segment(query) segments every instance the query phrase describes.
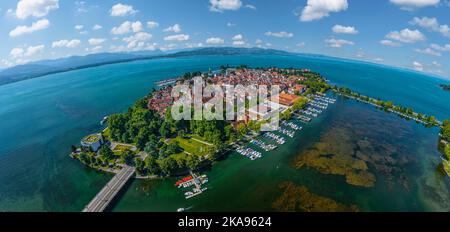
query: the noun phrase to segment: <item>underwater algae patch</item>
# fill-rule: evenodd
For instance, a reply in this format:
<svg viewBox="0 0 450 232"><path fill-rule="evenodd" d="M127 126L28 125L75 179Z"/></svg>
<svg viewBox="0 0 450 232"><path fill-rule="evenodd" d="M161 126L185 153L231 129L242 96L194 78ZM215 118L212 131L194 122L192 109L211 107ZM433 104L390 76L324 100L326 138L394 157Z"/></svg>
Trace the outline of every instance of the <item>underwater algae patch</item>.
<svg viewBox="0 0 450 232"><path fill-rule="evenodd" d="M362 108L356 105L351 107L349 113L345 111L334 116L331 126L321 135L320 140L308 149L301 152L294 160L293 167L297 169L305 167L314 169L324 174L337 175L345 176L347 184L363 187L373 187L377 181L383 180L386 185L388 190L394 190L397 185L402 187L409 192L412 184L408 175L408 169L413 170L418 170L415 146L417 142L412 126L407 123L403 123L397 118L385 113Z"/></svg>
<svg viewBox="0 0 450 232"><path fill-rule="evenodd" d="M312 148L306 150L294 159L293 166L298 169L302 168L305 166L316 169L318 171L324 174L341 175L345 176L347 184L364 187L373 187L376 181L376 177L368 171L368 167L365 161L353 155L355 153L356 145L348 141L348 131L337 128L338 129L330 131L323 136L320 142L316 143ZM340 134L339 138L336 137Z"/></svg>
<svg viewBox="0 0 450 232"><path fill-rule="evenodd" d="M360 211L356 205L352 205L348 206L335 201L332 199L317 195L309 191L309 189L303 186L298 186L291 182L285 182L280 185L280 187L283 191L282 195L273 202L272 206L276 211L283 212L355 212Z"/></svg>
<svg viewBox="0 0 450 232"><path fill-rule="evenodd" d="M323 154L318 150L312 149L307 151L303 155L298 156L294 162L294 167L298 169L307 166L315 169L324 174L341 175L345 176L347 183L352 185L364 187L373 187L376 181L375 176L371 173L367 171L367 167L366 163L362 160L356 159L350 156L339 154Z"/></svg>

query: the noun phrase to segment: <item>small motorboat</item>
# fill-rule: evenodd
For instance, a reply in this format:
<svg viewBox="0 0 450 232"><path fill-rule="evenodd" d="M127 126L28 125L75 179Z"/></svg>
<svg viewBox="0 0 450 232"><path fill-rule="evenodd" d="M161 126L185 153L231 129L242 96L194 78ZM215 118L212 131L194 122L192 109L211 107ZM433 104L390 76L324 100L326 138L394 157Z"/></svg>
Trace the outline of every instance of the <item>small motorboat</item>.
<svg viewBox="0 0 450 232"><path fill-rule="evenodd" d="M105 116L101 121L100 123L102 126L107 122L108 116Z"/></svg>

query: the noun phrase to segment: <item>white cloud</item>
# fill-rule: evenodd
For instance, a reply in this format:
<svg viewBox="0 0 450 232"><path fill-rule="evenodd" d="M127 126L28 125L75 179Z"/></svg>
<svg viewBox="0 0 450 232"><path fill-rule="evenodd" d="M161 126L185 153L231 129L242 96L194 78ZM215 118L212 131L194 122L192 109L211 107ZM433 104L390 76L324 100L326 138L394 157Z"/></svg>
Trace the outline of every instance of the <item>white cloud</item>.
<svg viewBox="0 0 450 232"><path fill-rule="evenodd" d="M269 31L264 34L267 36L271 36L281 38L290 38L294 36L294 34L289 32L283 31L277 32L273 32Z"/></svg>
<svg viewBox="0 0 450 232"><path fill-rule="evenodd" d="M257 10L256 6L249 4L248 4L243 7L253 10Z"/></svg>
<svg viewBox="0 0 450 232"><path fill-rule="evenodd" d="M16 59L15 62L17 65L20 65L28 63L30 60L28 59L18 58L20 59Z"/></svg>
<svg viewBox="0 0 450 232"><path fill-rule="evenodd" d="M438 51L449 52L450 52L450 44L446 44L442 46L437 44L431 44L430 47Z"/></svg>
<svg viewBox="0 0 450 232"><path fill-rule="evenodd" d="M88 11L87 7L86 6L86 2L84 1L75 1L75 5L77 8L77 12L80 13L87 13Z"/></svg>
<svg viewBox="0 0 450 232"><path fill-rule="evenodd" d="M373 59L375 62L384 62L384 59L379 57L377 57Z"/></svg>
<svg viewBox="0 0 450 232"><path fill-rule="evenodd" d="M437 19L435 18L421 17L423 18L414 17L412 21L410 23L414 25L418 25L419 26L427 29L433 31L441 33L443 36L448 37L450 38L450 27L447 25L440 25Z"/></svg>
<svg viewBox="0 0 450 232"><path fill-rule="evenodd" d="M107 40L103 38L92 38L88 40L88 43L93 46L97 46L105 42Z"/></svg>
<svg viewBox="0 0 450 232"><path fill-rule="evenodd" d="M96 46L92 48L86 48L86 51L92 53L97 53L103 49L103 46Z"/></svg>
<svg viewBox="0 0 450 232"><path fill-rule="evenodd" d="M203 43L187 43L185 44L187 48L196 48L203 47Z"/></svg>
<svg viewBox="0 0 450 232"><path fill-rule="evenodd" d="M139 42L143 41L147 41L151 39L152 37L152 35L148 33L144 32L139 32L129 37L124 38L123 41L128 42L139 41Z"/></svg>
<svg viewBox="0 0 450 232"><path fill-rule="evenodd" d="M32 33L32 32L45 29L49 27L50 23L47 19L42 19L38 21L31 24L33 25L29 26L19 26L17 27L9 33L9 36L12 37L20 36L20 35Z"/></svg>
<svg viewBox="0 0 450 232"><path fill-rule="evenodd" d="M241 8L242 7L242 3L241 0L210 0L210 10L213 11L218 12L222 12L225 10L237 10Z"/></svg>
<svg viewBox="0 0 450 232"><path fill-rule="evenodd" d="M81 41L77 39L76 39L69 41L67 45L65 45L69 48L73 48L78 47L81 43Z"/></svg>
<svg viewBox="0 0 450 232"><path fill-rule="evenodd" d="M255 42L256 45L260 45L264 43L263 42L261 39L257 39Z"/></svg>
<svg viewBox="0 0 450 232"><path fill-rule="evenodd" d="M160 47L160 50L165 51L167 51L172 50L177 48L179 46L176 44L166 44L168 45L164 45Z"/></svg>
<svg viewBox="0 0 450 232"><path fill-rule="evenodd" d="M442 64L438 63L440 62L434 61L432 63L433 66L438 67L442 67Z"/></svg>
<svg viewBox="0 0 450 232"><path fill-rule="evenodd" d="M10 52L10 56L14 59L18 58L23 56L24 52L24 49L22 48L13 48Z"/></svg>
<svg viewBox="0 0 450 232"><path fill-rule="evenodd" d="M360 50L357 52L356 57L364 59L365 57L366 59L366 56L364 52L365 51L362 51L361 47Z"/></svg>
<svg viewBox="0 0 450 232"><path fill-rule="evenodd" d="M358 34L358 32L355 28L355 27L348 26L336 25L334 26L333 26L332 30L334 33L341 34Z"/></svg>
<svg viewBox="0 0 450 232"><path fill-rule="evenodd" d="M77 25L73 28L76 30L81 30L85 27L82 25Z"/></svg>
<svg viewBox="0 0 450 232"><path fill-rule="evenodd" d="M111 33L116 35L125 34L132 32L137 33L135 32L139 32L143 29L142 27L142 23L139 21L133 22L127 21L123 23L120 26L112 28Z"/></svg>
<svg viewBox="0 0 450 232"><path fill-rule="evenodd" d="M402 45L399 43L394 42L390 40L382 40L381 39L380 44L387 46L395 47L400 46Z"/></svg>
<svg viewBox="0 0 450 232"><path fill-rule="evenodd" d="M424 71L424 65L416 61L414 61L413 64L413 68L417 71L422 71L420 72Z"/></svg>
<svg viewBox="0 0 450 232"><path fill-rule="evenodd" d="M232 45L233 43L233 46L241 46L245 45L245 41L240 40L237 40L233 41Z"/></svg>
<svg viewBox="0 0 450 232"><path fill-rule="evenodd" d="M235 35L232 39L233 40L243 40L243 36L240 34Z"/></svg>
<svg viewBox="0 0 450 232"><path fill-rule="evenodd" d="M175 25L169 27L163 30L165 32L172 32L177 33L181 32L181 26L179 24L175 24Z"/></svg>
<svg viewBox="0 0 450 232"><path fill-rule="evenodd" d="M305 42L301 42L295 45L298 47L303 47L307 44Z"/></svg>
<svg viewBox="0 0 450 232"><path fill-rule="evenodd" d="M127 46L122 46L124 45L118 46L112 45L110 46L110 50L114 52L122 52L131 51L150 50L155 50L157 44L155 43L150 44L143 41L138 41L134 42L130 42Z"/></svg>
<svg viewBox="0 0 450 232"><path fill-rule="evenodd" d="M151 34L144 32L139 32L129 37L124 38L123 41L128 43L127 45L127 49L130 50L142 50L149 44L145 43L145 42L152 39L153 36Z"/></svg>
<svg viewBox="0 0 450 232"><path fill-rule="evenodd" d="M7 68L13 66L13 63L6 59L1 59L0 62L0 67Z"/></svg>
<svg viewBox="0 0 450 232"><path fill-rule="evenodd" d="M10 56L14 59L16 59L16 63L24 63L28 60L25 60L20 58L30 57L35 55L43 51L45 47L44 45L38 45L36 46L30 46L26 49L20 48L13 48L10 53Z"/></svg>
<svg viewBox="0 0 450 232"><path fill-rule="evenodd" d="M415 43L417 42L426 40L426 37L418 30L417 30L404 29L399 32L400 31L391 31L388 35L387 33L386 38L398 41L405 43Z"/></svg>
<svg viewBox="0 0 450 232"><path fill-rule="evenodd" d="M346 40L340 39L330 38L332 39L326 39L325 42L327 45L327 46L335 48L340 48L345 45L354 45L354 42Z"/></svg>
<svg viewBox="0 0 450 232"><path fill-rule="evenodd" d="M64 40L54 41L52 44L52 48L62 48L60 47L73 48L78 47L81 43L81 41L77 39L72 39L74 40Z"/></svg>
<svg viewBox="0 0 450 232"><path fill-rule="evenodd" d="M390 2L401 7L401 9L410 11L418 8L437 5L440 1L441 0L390 0Z"/></svg>
<svg viewBox="0 0 450 232"><path fill-rule="evenodd" d="M36 17L43 17L47 15L51 10L55 10L59 8L59 3L58 5L59 0L20 0L17 4L16 12L16 16L20 19L25 19L31 16Z"/></svg>
<svg viewBox="0 0 450 232"><path fill-rule="evenodd" d="M217 45L224 44L224 39L216 37L210 37L212 38L208 38L206 41L207 44L213 45Z"/></svg>
<svg viewBox="0 0 450 232"><path fill-rule="evenodd" d="M189 40L190 36L185 34L179 34L175 35L167 36L163 39L166 41L185 41Z"/></svg>
<svg viewBox="0 0 450 232"><path fill-rule="evenodd" d="M139 32L143 30L143 26L141 22L139 21L137 21L131 24L131 27L134 33Z"/></svg>
<svg viewBox="0 0 450 232"><path fill-rule="evenodd" d="M119 3L113 6L112 7L110 11L110 15L114 17L119 17L123 16L132 15L136 13L138 11L134 10L133 6L129 5L127 5Z"/></svg>
<svg viewBox="0 0 450 232"><path fill-rule="evenodd" d="M99 30L103 28L101 25L97 24L93 26L92 30Z"/></svg>
<svg viewBox="0 0 450 232"><path fill-rule="evenodd" d="M434 50L430 48L425 48L427 49L414 49L414 51L420 53L433 56L441 56L441 53Z"/></svg>
<svg viewBox="0 0 450 232"><path fill-rule="evenodd" d="M237 25L236 24L229 22L227 24L228 27L232 27Z"/></svg>
<svg viewBox="0 0 450 232"><path fill-rule="evenodd" d="M44 45L39 45L35 46L31 46L27 48L27 50L24 55L27 57L33 56L34 55L38 53L43 51L45 47Z"/></svg>
<svg viewBox="0 0 450 232"><path fill-rule="evenodd" d="M300 18L301 21L305 22L309 21L318 20L324 17L328 17L330 13L334 13L342 11L347 10L348 6L348 4L347 0L307 0L307 4L301 13Z"/></svg>
<svg viewBox="0 0 450 232"><path fill-rule="evenodd" d="M159 26L159 23L154 21L148 21L147 24L147 28L153 29Z"/></svg>

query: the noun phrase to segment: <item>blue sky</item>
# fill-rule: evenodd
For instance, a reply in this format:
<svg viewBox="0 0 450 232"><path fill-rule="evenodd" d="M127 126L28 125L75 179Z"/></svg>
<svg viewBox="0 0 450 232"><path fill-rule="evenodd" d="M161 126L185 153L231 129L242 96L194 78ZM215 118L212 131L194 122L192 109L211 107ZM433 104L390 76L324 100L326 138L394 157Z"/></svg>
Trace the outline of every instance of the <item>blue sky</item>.
<svg viewBox="0 0 450 232"><path fill-rule="evenodd" d="M51 59L73 55L81 55L100 52L119 52L160 49L167 50L212 46L234 46L271 48L297 52L321 54L367 61L408 68L450 78L450 1L446 0L250 0L123 0L116 1L96 0L73 1L62 0L1 0L0 7L0 69L42 59Z"/></svg>

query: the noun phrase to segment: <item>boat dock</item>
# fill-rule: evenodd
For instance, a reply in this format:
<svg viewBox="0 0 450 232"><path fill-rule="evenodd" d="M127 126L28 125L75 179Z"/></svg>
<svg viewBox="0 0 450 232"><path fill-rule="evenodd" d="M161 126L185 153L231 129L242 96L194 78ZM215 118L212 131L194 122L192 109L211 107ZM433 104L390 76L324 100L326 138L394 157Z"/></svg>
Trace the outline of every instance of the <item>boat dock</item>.
<svg viewBox="0 0 450 232"><path fill-rule="evenodd" d="M83 212L103 212L108 206L119 192L132 177L135 173L135 168L125 165L107 184L94 198L84 209Z"/></svg>
<svg viewBox="0 0 450 232"><path fill-rule="evenodd" d="M286 143L287 139L286 137L293 138L295 137L296 132L300 131L304 128L297 124L292 121L283 121L283 119L280 123L281 125L277 129L272 132L268 131L262 133L261 136L270 141L271 142L266 142L262 140L255 138L257 135L254 137L248 137L251 139L249 143L261 149L262 151L269 152L273 150ZM330 105L335 103L336 99L331 98L324 95L321 96L317 95L313 96L309 95L310 101L303 109L294 111L293 114L295 119L296 119L303 123L309 123L315 118L319 117ZM242 146L235 147L237 153L249 158L252 160L255 160L262 157L262 153L256 149L249 147L245 145L240 145ZM278 145L270 144L273 142Z"/></svg>
<svg viewBox="0 0 450 232"><path fill-rule="evenodd" d="M191 171L190 173L191 175L180 180L176 182L175 186L179 188L189 188L193 186L194 186L191 191L189 191L185 192L185 198L188 199L197 196L201 194L208 189L206 188L208 187L202 187L202 185L207 183L208 179L206 175L199 176L194 173Z"/></svg>

